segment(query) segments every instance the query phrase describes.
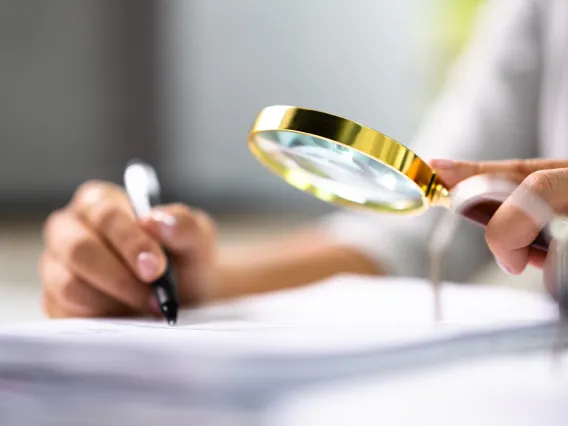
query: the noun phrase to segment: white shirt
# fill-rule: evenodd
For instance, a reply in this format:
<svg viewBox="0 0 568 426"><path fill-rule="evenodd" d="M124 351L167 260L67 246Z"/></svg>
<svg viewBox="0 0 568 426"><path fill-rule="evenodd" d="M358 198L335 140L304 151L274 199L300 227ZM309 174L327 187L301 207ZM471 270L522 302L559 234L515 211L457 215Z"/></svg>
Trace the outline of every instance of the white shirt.
<svg viewBox="0 0 568 426"><path fill-rule="evenodd" d="M472 41L451 72L445 87L423 123L410 147L423 159L438 158L473 160L494 160L531 157L568 158L568 0L493 0L482 8ZM365 214L342 211L323 220L323 229L340 243L354 247L369 256L394 275L425 276L427 269L426 240L439 211L433 209L417 217L398 217L389 215ZM469 279L489 257L482 228L462 221L445 260L444 279L462 281Z"/></svg>

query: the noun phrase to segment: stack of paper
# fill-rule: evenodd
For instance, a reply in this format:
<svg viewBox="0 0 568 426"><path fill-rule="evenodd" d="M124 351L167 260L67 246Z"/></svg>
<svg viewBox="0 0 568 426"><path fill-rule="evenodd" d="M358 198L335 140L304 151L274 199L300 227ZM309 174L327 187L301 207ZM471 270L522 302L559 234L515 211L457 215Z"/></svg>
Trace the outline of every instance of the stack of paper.
<svg viewBox="0 0 568 426"><path fill-rule="evenodd" d="M546 296L507 289L449 284L444 287L444 325L433 323L432 297L427 283L418 280L376 279L353 277L339 277L304 289L249 298L183 314L175 329L155 320L77 320L51 321L3 327L0 331L0 417L2 425L25 424L43 425L80 419L82 424L127 424L148 425L179 418L204 424L235 424L240 419L247 422L284 396L297 394L310 387L368 377L383 381L415 371L435 369L442 365L483 357L526 351L542 350L561 337L556 326L557 308Z"/></svg>

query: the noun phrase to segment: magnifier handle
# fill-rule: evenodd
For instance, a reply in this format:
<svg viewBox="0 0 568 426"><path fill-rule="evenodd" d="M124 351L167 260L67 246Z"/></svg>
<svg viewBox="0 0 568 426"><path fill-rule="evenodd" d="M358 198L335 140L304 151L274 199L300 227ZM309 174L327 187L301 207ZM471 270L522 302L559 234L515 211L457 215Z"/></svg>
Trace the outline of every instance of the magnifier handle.
<svg viewBox="0 0 568 426"><path fill-rule="evenodd" d="M486 227L489 222L500 206L501 206L502 202L491 199L481 199L481 200L470 203L459 211L457 212L467 219L481 226ZM543 230L529 247L548 253L550 241L550 239Z"/></svg>

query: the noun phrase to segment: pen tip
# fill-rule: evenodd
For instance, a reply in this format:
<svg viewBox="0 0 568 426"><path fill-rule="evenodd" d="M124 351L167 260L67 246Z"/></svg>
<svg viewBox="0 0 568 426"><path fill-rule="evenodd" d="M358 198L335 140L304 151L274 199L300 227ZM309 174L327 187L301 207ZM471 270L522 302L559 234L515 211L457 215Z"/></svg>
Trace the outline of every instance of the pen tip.
<svg viewBox="0 0 568 426"><path fill-rule="evenodd" d="M164 317L167 322L170 326L174 326L177 322L178 310L178 306L176 303L172 302L168 302L161 305L161 310Z"/></svg>

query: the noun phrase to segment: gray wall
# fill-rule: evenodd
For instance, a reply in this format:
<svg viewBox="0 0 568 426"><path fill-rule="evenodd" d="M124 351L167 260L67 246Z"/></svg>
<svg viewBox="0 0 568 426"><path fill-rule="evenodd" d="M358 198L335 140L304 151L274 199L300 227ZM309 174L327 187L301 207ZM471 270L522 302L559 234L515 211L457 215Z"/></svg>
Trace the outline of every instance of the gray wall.
<svg viewBox="0 0 568 426"><path fill-rule="evenodd" d="M161 10L162 34L160 54L164 72L161 83L166 96L162 111L165 143L162 160L163 171L180 192L230 205L241 201L289 208L292 200L295 207L317 205L267 172L249 155L246 144L247 133L256 114L265 106L276 104L304 106L342 115L376 128L402 141L409 142L423 106L424 82L423 73L427 72L428 56L421 43L433 2L420 0L270 0L195 0L163 2Z"/></svg>
<svg viewBox="0 0 568 426"><path fill-rule="evenodd" d="M128 158L133 155L148 155L156 139L156 127L154 94L154 37L155 11L153 1L70 0L28 1L0 0L0 198L2 209L44 206L64 202L79 183L88 178L118 179Z"/></svg>
<svg viewBox="0 0 568 426"><path fill-rule="evenodd" d="M225 211L238 208L323 209L323 205L280 182L254 161L246 147L246 135L258 110L269 104L290 104L320 109L355 119L408 143L423 106L423 79L430 61L421 41L434 0L269 0L131 0L60 0L38 1L0 0L0 209L51 208L66 202L76 186L87 178L101 178L119 181L125 162L134 155L155 162L171 196L209 208Z"/></svg>

